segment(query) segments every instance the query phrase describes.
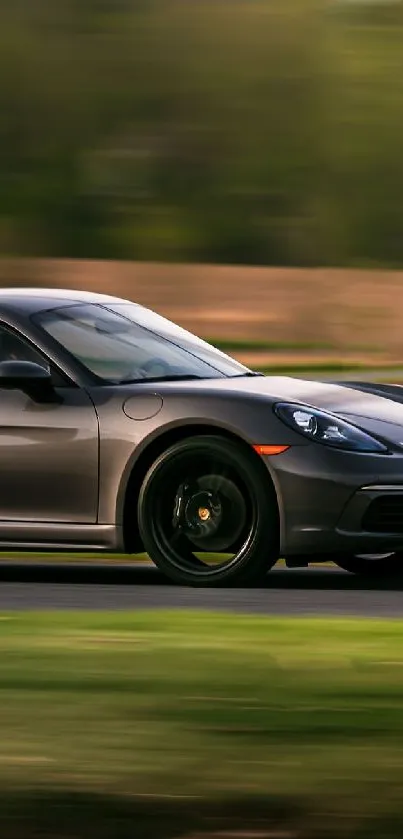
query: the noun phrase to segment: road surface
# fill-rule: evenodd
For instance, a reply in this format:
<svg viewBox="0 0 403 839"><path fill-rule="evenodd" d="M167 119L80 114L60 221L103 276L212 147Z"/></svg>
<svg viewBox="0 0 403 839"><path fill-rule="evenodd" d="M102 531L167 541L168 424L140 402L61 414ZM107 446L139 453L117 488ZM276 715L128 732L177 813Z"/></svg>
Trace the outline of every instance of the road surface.
<svg viewBox="0 0 403 839"><path fill-rule="evenodd" d="M154 568L145 566L134 567L87 564L62 564L59 559L58 564L33 565L32 561L26 563L7 561L0 562L0 611L44 609L136 610L154 608L181 608L193 610L204 609L266 615L349 615L403 618L403 581L380 584L370 580L356 577L331 567L288 570L280 568L269 573L266 587L259 589L214 590L182 588L166 582Z"/></svg>

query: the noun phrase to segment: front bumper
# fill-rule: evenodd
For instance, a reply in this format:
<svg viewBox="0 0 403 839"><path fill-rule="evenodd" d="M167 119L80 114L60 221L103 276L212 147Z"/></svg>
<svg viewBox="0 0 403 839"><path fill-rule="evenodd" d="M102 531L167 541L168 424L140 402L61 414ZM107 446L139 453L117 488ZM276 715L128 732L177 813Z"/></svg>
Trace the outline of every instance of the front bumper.
<svg viewBox="0 0 403 839"><path fill-rule="evenodd" d="M390 549L403 551L403 454L376 455L336 451L316 444L294 447L282 454L265 460L276 490L280 515L280 547L282 556L318 554L327 555L341 553L375 553ZM381 507L384 514L377 517Z"/></svg>

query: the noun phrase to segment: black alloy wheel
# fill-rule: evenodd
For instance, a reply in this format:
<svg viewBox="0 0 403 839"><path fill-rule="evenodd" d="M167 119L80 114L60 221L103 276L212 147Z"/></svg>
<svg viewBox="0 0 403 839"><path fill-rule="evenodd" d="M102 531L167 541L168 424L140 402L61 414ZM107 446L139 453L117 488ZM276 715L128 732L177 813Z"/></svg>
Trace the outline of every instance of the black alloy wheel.
<svg viewBox="0 0 403 839"><path fill-rule="evenodd" d="M256 456L242 445L220 436L198 436L176 443L159 456L146 475L139 495L138 508L139 527L145 550L160 570L175 582L193 586L251 585L260 583L278 559L279 524L276 498L269 475L262 464L255 460Z"/></svg>

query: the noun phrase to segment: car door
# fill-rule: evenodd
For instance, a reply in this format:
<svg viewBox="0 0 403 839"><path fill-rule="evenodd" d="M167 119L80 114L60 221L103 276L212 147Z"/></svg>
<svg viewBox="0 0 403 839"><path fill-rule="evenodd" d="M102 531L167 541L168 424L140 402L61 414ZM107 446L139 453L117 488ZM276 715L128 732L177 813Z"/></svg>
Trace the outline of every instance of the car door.
<svg viewBox="0 0 403 839"><path fill-rule="evenodd" d="M38 403L20 390L8 390L0 387L0 522L4 533L4 522L92 524L96 522L98 507L98 420L92 401L84 390L68 382L55 370L51 369L52 376L62 399L60 403ZM19 334L0 321L0 362L16 358L50 367L48 360Z"/></svg>

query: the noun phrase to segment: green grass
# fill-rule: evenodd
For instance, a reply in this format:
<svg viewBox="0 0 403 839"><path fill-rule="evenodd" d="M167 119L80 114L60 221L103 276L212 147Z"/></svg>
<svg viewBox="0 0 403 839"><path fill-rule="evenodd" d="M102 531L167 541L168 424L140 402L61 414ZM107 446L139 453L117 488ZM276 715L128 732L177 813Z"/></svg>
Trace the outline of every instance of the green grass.
<svg viewBox="0 0 403 839"><path fill-rule="evenodd" d="M84 552L80 553L70 552L62 552L58 553L50 552L24 552L20 551L14 552L9 551L7 552L0 552L0 561L18 561L38 563L48 563L53 565L55 562L68 563L86 563L90 562L99 563L113 563L129 565L144 564L145 563L152 564L152 562L146 553L133 555L128 554L93 552ZM195 552L195 556L203 560L208 563L222 563L225 559L229 559L233 554L202 553Z"/></svg>
<svg viewBox="0 0 403 839"><path fill-rule="evenodd" d="M18 561L38 563L72 562L77 563L81 562L86 563L93 560L96 563L111 562L115 562L119 564L134 564L138 563L151 562L146 554L138 554L134 555L128 554L111 553L95 552L44 552L4 551L0 553L0 561Z"/></svg>
<svg viewBox="0 0 403 839"><path fill-rule="evenodd" d="M179 818L194 799L201 808L245 798L266 803L271 819L283 807L282 828L298 821L299 836L403 836L403 821L399 821L403 780L403 625L399 622L348 620L272 619L203 614L138 612L134 613L0 614L0 836L35 836L28 823L50 818L59 806L58 831L39 834L55 836L129 836L138 834L112 832L111 814L142 812L149 826L143 835L152 835L152 818L166 801ZM67 821L79 806L85 809L79 833L73 832ZM99 812L109 824L111 833L100 830ZM15 827L25 812L25 833ZM42 802L41 816L34 813L38 794ZM158 837L182 833L165 833L159 828ZM69 817L59 819L64 806ZM397 821L384 823L393 813Z"/></svg>
<svg viewBox="0 0 403 839"><path fill-rule="evenodd" d="M291 375L300 376L305 374L320 373L341 373L350 372L359 374L368 371L368 364L354 364L334 362L320 362L318 363L304 364L300 366L296 364L278 364L274 363L269 366L256 367L255 369L268 375ZM370 369L375 372L386 373L390 371L394 374L394 379L396 379L396 367L386 364L371 364ZM403 367L400 375L403 375Z"/></svg>
<svg viewBox="0 0 403 839"><path fill-rule="evenodd" d="M308 352L316 353L317 352L340 352L340 346L331 342L301 341L280 341L237 339L230 339L205 337L204 340L221 350L225 352ZM373 354L378 354L383 351L381 347L371 346L343 346L343 353L367 352Z"/></svg>
<svg viewBox="0 0 403 839"><path fill-rule="evenodd" d="M255 352L264 351L268 352L301 351L333 351L338 349L333 343L317 342L299 342L281 341L253 340L231 339L212 338L206 337L205 340L224 352L236 351L239 352Z"/></svg>

